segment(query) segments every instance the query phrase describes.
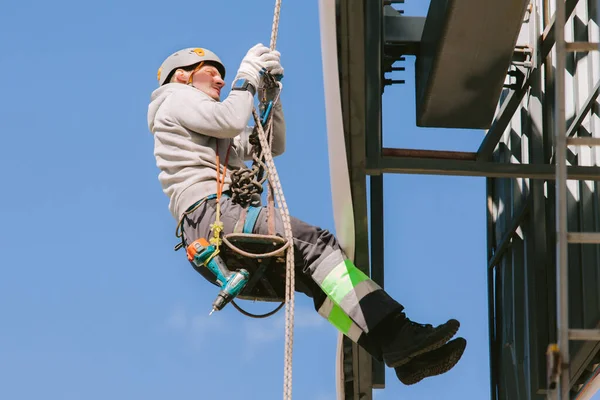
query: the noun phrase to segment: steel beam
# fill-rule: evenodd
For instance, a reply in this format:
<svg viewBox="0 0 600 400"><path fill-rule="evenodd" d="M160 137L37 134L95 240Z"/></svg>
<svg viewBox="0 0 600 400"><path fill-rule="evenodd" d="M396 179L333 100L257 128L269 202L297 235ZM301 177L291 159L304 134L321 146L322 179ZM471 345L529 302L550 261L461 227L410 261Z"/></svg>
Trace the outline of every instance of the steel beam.
<svg viewBox="0 0 600 400"><path fill-rule="evenodd" d="M571 340L588 341L594 341L596 342L600 341L600 329L569 329L569 337Z"/></svg>
<svg viewBox="0 0 600 400"><path fill-rule="evenodd" d="M567 218L568 214L567 201L566 116L566 101L565 96L566 70L565 25L567 19L565 5L562 0L556 1L555 19L556 55L555 59L554 94L554 116L555 172L556 176L555 191L556 276L557 310L557 342L560 353L559 380L556 390L559 400L570 400L570 375L569 326L569 285L567 227Z"/></svg>
<svg viewBox="0 0 600 400"><path fill-rule="evenodd" d="M384 222L383 175L370 176L370 204L371 226L371 279L376 282L379 286L384 287Z"/></svg>
<svg viewBox="0 0 600 400"><path fill-rule="evenodd" d="M365 130L366 124L366 88L365 51L370 45L370 40L381 41L381 31L371 28L365 29L365 11L370 7L377 8L381 14L381 1L349 0L337 2L338 37L338 50L340 78L340 89L344 131L348 161L354 221L354 262L365 274L370 275L369 260L367 202L365 163L366 159L365 148L366 134ZM361 347L344 338L343 343L345 360L351 363L351 367L344 370L345 386L345 400L372 400L373 376L372 357Z"/></svg>
<svg viewBox="0 0 600 400"><path fill-rule="evenodd" d="M585 118L592 108L594 104L600 93L600 82L599 80L594 89L586 101L576 117L572 122L567 132L567 137L573 137L577 131L581 126Z"/></svg>
<svg viewBox="0 0 600 400"><path fill-rule="evenodd" d="M502 1L456 0L432 0L429 9L418 56L415 64L416 78L416 98L417 126L455 128L486 129L491 125L506 74L514 55L514 50L528 2L528 0L513 0L509 7Z"/></svg>
<svg viewBox="0 0 600 400"><path fill-rule="evenodd" d="M364 130L365 134L366 164L376 167L382 147L382 101L383 75L382 68L383 46L382 39L383 23L383 19L380 1L376 0L366 2L364 7L365 17L365 36L364 59L365 125Z"/></svg>
<svg viewBox="0 0 600 400"><path fill-rule="evenodd" d="M370 223L371 227L371 279L383 288L384 286L384 218L383 175L370 176L370 211L371 219ZM385 388L385 364L377 360L373 359L373 387L379 389Z"/></svg>
<svg viewBox="0 0 600 400"><path fill-rule="evenodd" d="M492 257L488 262L488 268L491 269L495 268L498 263L500 262L506 251L510 246L512 239L515 234L517 230L522 224L525 218L528 214L530 209L531 201L529 197L517 214L517 216L513 219L509 228L505 233Z"/></svg>
<svg viewBox="0 0 600 400"><path fill-rule="evenodd" d="M555 30L555 26L556 14L552 18L550 23L547 27L542 35L541 58L544 59L549 55L556 42ZM574 10L579 0L565 0L566 21L570 17Z"/></svg>
<svg viewBox="0 0 600 400"><path fill-rule="evenodd" d="M391 7L385 7L385 15L383 21L384 31L384 42L386 46L398 47L402 47L402 54L409 55L418 55L425 24L426 17L403 16Z"/></svg>
<svg viewBox="0 0 600 400"><path fill-rule="evenodd" d="M554 166L550 164L518 164L456 160L421 158L382 157L379 163L380 167L376 170L367 169L367 174L374 175L385 173L395 173L441 175L506 178L526 178L548 180L555 180ZM600 180L600 167L570 166L567 173L568 179L579 180Z"/></svg>
<svg viewBox="0 0 600 400"><path fill-rule="evenodd" d="M383 20L382 5L380 0L373 0L364 2L364 85L365 99L364 105L365 109L364 120L364 145L366 149L366 162L373 160L377 161L382 147L382 85L383 75L382 68L383 46L382 40L383 34ZM383 279L384 264L383 253L383 188L383 177L373 177L371 179L371 247L371 278ZM385 365L376 359L372 359L372 388L385 388ZM368 227L364 228L368 233Z"/></svg>
<svg viewBox="0 0 600 400"><path fill-rule="evenodd" d="M599 43L591 42L567 42L565 48L566 46L566 51L571 52L585 52L596 51L600 50L600 45Z"/></svg>
<svg viewBox="0 0 600 400"><path fill-rule="evenodd" d="M517 90L511 90L508 96L503 103L498 113L498 117L493 122L482 142L478 150L477 160L487 161L491 159L494 150L520 105L522 100L529 89L530 83L530 79L524 79L524 74L520 70L516 81L523 82Z"/></svg>
<svg viewBox="0 0 600 400"><path fill-rule="evenodd" d="M487 273L488 319L489 352L490 382L490 400L498 400L497 388L498 384L498 361L496 349L497 334L496 333L496 312L494 294L494 278L495 270L488 268ZM492 259L495 239L493 208L493 183L491 179L486 179L486 192L487 208L486 212L487 220L487 253L488 259Z"/></svg>
<svg viewBox="0 0 600 400"><path fill-rule="evenodd" d="M526 239L525 243L527 255L525 259L527 277L527 307L530 320L528 324L530 342L530 398L533 399L538 390L546 387L546 371L545 354L549 340L550 329L548 328L550 311L548 307L549 288L548 281L550 255L548 237L547 205L545 194L545 182L541 180L530 180L528 195L531 199L531 206L525 229ZM539 164L548 163L544 150L544 134L550 135L551 130L544 128L545 113L548 109L543 102L544 95L542 74L533 72L530 81L531 89L529 93L527 112L528 124L523 128L522 132L529 143L528 152L529 163ZM541 28L541 18L539 5L536 1L532 13L532 36L537 35ZM540 43L533 43L533 54L537 55ZM534 57L537 63L539 57Z"/></svg>
<svg viewBox="0 0 600 400"><path fill-rule="evenodd" d="M469 152L447 151L431 150L409 149L383 148L381 152L381 156L394 157L421 158L441 159L460 160L476 160L477 153Z"/></svg>

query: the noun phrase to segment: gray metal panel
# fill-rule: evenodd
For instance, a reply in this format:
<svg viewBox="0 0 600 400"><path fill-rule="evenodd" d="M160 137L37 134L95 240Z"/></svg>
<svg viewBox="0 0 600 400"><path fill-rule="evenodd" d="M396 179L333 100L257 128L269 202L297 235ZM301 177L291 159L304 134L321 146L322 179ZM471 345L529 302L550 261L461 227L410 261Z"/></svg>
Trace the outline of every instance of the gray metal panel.
<svg viewBox="0 0 600 400"><path fill-rule="evenodd" d="M492 120L506 74L511 61L528 0L432 0L430 6L423 33L420 51L416 64L416 79L417 125L427 127L468 128L479 129L489 128Z"/></svg>

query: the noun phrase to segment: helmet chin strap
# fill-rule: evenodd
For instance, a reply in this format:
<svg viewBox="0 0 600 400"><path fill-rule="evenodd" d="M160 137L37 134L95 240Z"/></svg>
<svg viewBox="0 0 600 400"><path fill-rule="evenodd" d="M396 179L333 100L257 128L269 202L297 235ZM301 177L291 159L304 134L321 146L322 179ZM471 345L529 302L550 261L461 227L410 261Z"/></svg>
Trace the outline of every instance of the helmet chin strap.
<svg viewBox="0 0 600 400"><path fill-rule="evenodd" d="M187 83L187 85L193 86L193 76L204 64L204 62L200 62L197 67L194 68L190 74Z"/></svg>

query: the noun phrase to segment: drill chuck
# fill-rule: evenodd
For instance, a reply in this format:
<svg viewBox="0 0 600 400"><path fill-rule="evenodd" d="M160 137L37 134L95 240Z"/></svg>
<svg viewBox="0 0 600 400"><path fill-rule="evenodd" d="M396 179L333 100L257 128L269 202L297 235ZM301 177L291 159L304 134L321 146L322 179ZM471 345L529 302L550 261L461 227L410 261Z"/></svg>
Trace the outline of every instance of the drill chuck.
<svg viewBox="0 0 600 400"><path fill-rule="evenodd" d="M213 303L213 310L218 311L219 311L232 300L232 297L227 293L223 291L220 291L217 297Z"/></svg>
<svg viewBox="0 0 600 400"><path fill-rule="evenodd" d="M245 269L241 269L231 275L219 293L213 304L213 310L220 310L238 295L243 289L247 283L249 278L249 273Z"/></svg>

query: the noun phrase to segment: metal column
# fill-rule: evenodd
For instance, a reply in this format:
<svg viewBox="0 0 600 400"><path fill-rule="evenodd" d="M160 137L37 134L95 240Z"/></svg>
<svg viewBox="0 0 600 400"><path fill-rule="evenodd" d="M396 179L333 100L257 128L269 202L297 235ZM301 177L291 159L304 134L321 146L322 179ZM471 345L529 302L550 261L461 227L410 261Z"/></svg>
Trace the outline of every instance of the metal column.
<svg viewBox="0 0 600 400"><path fill-rule="evenodd" d="M570 377L569 372L568 319L568 260L567 256L568 246L566 238L567 220L566 151L566 134L565 129L566 125L565 106L565 73L566 63L564 29L566 18L565 5L562 0L557 0L555 13L556 59L555 86L555 117L556 179L556 253L557 259L556 263L557 273L556 289L557 297L557 338L559 354L558 365L560 376L557 393L560 399L568 399L570 387L569 382Z"/></svg>

